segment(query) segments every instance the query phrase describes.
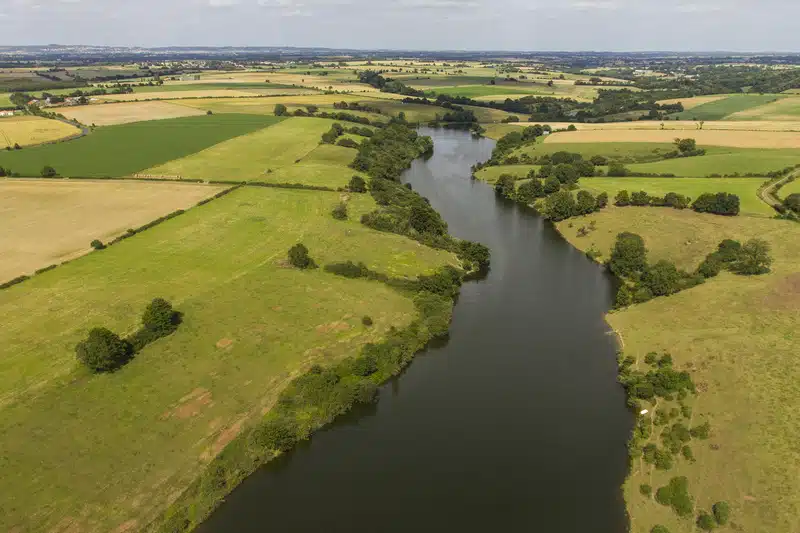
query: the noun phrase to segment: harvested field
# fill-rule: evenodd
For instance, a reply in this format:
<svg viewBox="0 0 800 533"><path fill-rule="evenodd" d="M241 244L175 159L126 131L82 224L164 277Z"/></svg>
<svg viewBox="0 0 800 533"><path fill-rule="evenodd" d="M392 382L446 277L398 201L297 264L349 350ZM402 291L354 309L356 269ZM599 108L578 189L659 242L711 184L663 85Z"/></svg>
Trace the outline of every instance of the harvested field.
<svg viewBox="0 0 800 533"><path fill-rule="evenodd" d="M21 115L17 116L0 118L0 149L4 149L8 146L13 147L15 143L21 146L29 146L57 140L79 134L81 130L76 127L57 120L43 118L36 116Z"/></svg>
<svg viewBox="0 0 800 533"><path fill-rule="evenodd" d="M687 111L673 115L673 117L685 120L720 120L728 118L732 114L761 106L785 97L784 95L768 94L734 94L725 98L699 105Z"/></svg>
<svg viewBox="0 0 800 533"><path fill-rule="evenodd" d="M790 132L742 131L728 131L706 130L695 130L682 136L695 138L699 146L718 146L748 148L800 148L800 135ZM544 144L567 143L598 143L607 142L668 143L673 141L676 137L676 133L672 131L652 130L641 131L633 130L578 130L580 131L554 133L544 140Z"/></svg>
<svg viewBox="0 0 800 533"><path fill-rule="evenodd" d="M204 114L202 110L160 101L136 102L112 104L81 106L64 108L60 110L61 114L71 119L75 119L84 124L91 125L104 126L151 120L156 120Z"/></svg>
<svg viewBox="0 0 800 533"><path fill-rule="evenodd" d="M747 110L735 113L725 118L728 120L742 120L773 121L796 121L800 120L800 97L796 97L783 98L768 104L748 109Z"/></svg>
<svg viewBox="0 0 800 533"><path fill-rule="evenodd" d="M254 93L245 90L225 89L192 90L187 87L187 91L175 91L151 92L124 94L114 94L91 97L100 101L116 102L181 99L194 98L215 98L238 97L252 97Z"/></svg>
<svg viewBox="0 0 800 533"><path fill-rule="evenodd" d="M576 127L578 131L615 130L632 130L636 131L645 130L698 131L700 124L696 121L657 121L642 120L637 121L594 123L544 122L554 129L566 129L571 125ZM800 132L800 120L790 121L762 120L728 120L724 121L703 121L703 131L709 130L766 131L782 132L791 131ZM532 124L527 122L515 122L504 126L522 128Z"/></svg>
<svg viewBox="0 0 800 533"><path fill-rule="evenodd" d="M283 104L289 107L302 107L306 105L331 106L336 102L356 102L365 100L365 96L343 95L330 95L311 94L307 95L251 98L209 99L188 100L180 101L180 105L201 109L205 111L210 110L215 113L239 113L272 115L276 104Z"/></svg>
<svg viewBox="0 0 800 533"><path fill-rule="evenodd" d="M689 110L699 106L705 104L728 98L731 95L726 95L712 95L698 96L686 98L682 98L663 100L658 101L657 103L663 105L670 105L679 103L683 104L684 110Z"/></svg>
<svg viewBox="0 0 800 533"><path fill-rule="evenodd" d="M106 242L132 228L138 227L175 210L188 208L219 191L221 187L192 184L155 183L127 181L22 180L2 179L0 183L0 217L5 228L0 235L0 283L23 274L32 274L35 270L73 258L91 251L90 242L95 239Z"/></svg>

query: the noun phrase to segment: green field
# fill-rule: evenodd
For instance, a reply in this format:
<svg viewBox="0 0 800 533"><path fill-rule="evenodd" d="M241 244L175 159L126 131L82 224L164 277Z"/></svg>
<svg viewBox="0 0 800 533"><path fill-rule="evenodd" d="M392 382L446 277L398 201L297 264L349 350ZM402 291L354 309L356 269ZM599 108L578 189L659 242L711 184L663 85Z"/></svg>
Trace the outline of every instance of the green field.
<svg viewBox="0 0 800 533"><path fill-rule="evenodd" d="M781 98L771 103L756 107L728 116L727 120L763 120L770 121L795 120L800 120L800 98L795 96L787 98Z"/></svg>
<svg viewBox="0 0 800 533"><path fill-rule="evenodd" d="M632 164L627 167L632 171L650 173L670 173L678 176L695 177L704 177L712 174L729 175L736 173L743 174L751 173L756 174L765 174L769 172L783 169L800 163L800 149L768 149L746 148L707 147L707 154L703 156L671 159L649 163Z"/></svg>
<svg viewBox="0 0 800 533"><path fill-rule="evenodd" d="M227 83L206 83L198 82L196 83L180 83L149 86L149 85L133 87L135 93L182 91L211 90L219 90L226 89L237 90L260 89L298 89L288 85L268 83L251 83L243 82L239 83L235 82Z"/></svg>
<svg viewBox="0 0 800 533"><path fill-rule="evenodd" d="M319 147L321 135L329 130L334 121L314 118L290 118L271 127L229 140L188 156L145 170L146 174L161 176L180 176L184 178L196 178L220 180L260 180L279 169L295 164L309 156ZM348 164L355 156L356 150L340 147L327 147L334 149L336 163ZM349 155L349 160L344 162L343 152ZM341 187L347 183L339 183Z"/></svg>
<svg viewBox="0 0 800 533"><path fill-rule="evenodd" d="M437 94L442 94L472 98L483 96L514 94L518 93L521 97L528 94L533 94L536 92L532 87L530 90L522 87L494 85L464 85L466 86L443 87L434 89Z"/></svg>
<svg viewBox="0 0 800 533"><path fill-rule="evenodd" d="M0 109L13 109L15 106L11 102L10 97L10 93L0 93Z"/></svg>
<svg viewBox="0 0 800 533"><path fill-rule="evenodd" d="M53 166L60 175L68 177L113 177L130 175L159 164L194 153L226 140L262 129L282 121L279 117L235 114L228 115L196 116L172 119L139 122L98 128L91 134L72 141L0 153L0 165L22 176L39 176L43 165Z"/></svg>
<svg viewBox="0 0 800 533"><path fill-rule="evenodd" d="M800 527L800 490L793 465L800 463L800 423L794 413L800 398L800 367L796 364L798 343L797 316L800 297L800 225L785 221L747 217L721 217L671 209L632 208L609 208L585 218L595 222L597 229L584 238L577 235L580 225L568 220L557 225L570 242L584 251L593 246L607 257L617 233L630 230L644 237L651 263L664 258L691 270L724 238L743 240L759 236L771 243L774 262L768 275L747 277L724 273L705 284L666 298L660 298L607 315L608 322L621 335L625 355L637 358L641 370L645 353L667 351L673 356L676 369L689 371L700 392L693 402L692 425L704 419L711 422L710 440L690 442L696 461L677 460L670 471L657 470L636 458L624 488L632 533L649 533L654 525L661 524L673 532L697 531L692 519L681 519L670 509L639 493L641 484L650 484L654 492L675 476L686 476L696 510L708 510L715 501L727 501L731 507L732 530L760 533L794 532ZM657 426L650 441L660 444Z"/></svg>
<svg viewBox="0 0 800 533"><path fill-rule="evenodd" d="M95 252L0 293L0 313L13 317L0 331L0 434L2 444L0 490L4 496L0 531L62 531L66 520L74 531L139 531L204 468L205 464L251 419L262 415L288 380L313 362L326 363L354 353L365 343L380 340L391 326L402 327L416 315L411 300L379 283L341 278L319 270L301 271L285 266L286 249L301 240L319 264L346 260L363 261L372 269L395 276L415 276L454 261L453 257L397 235L372 231L359 223L360 216L376 205L368 194L350 196L350 221L335 221L329 209L341 199L339 193L258 188L244 188L100 252ZM154 297L168 298L185 317L177 332L146 347L131 363L116 373L92 376L78 368L73 349L91 327L103 325L123 334L136 330L144 306ZM368 329L360 321L367 314L375 323Z"/></svg>
<svg viewBox="0 0 800 533"><path fill-rule="evenodd" d="M797 178L782 187L779 192L780 196L783 198L791 194L800 193L800 179Z"/></svg>
<svg viewBox="0 0 800 533"><path fill-rule="evenodd" d="M514 151L513 155L527 154L532 157L544 155L562 151L581 154L586 160L596 155L600 155L626 163L631 163L658 160L666 153L675 150L674 144L656 143L600 142L602 143L539 143L527 145Z"/></svg>
<svg viewBox="0 0 800 533"><path fill-rule="evenodd" d="M686 111L672 115L675 119L686 120L722 120L730 115L744 111L764 105L785 97L781 95L769 94L760 95L756 94L744 94L742 95L732 95L726 98L703 104Z"/></svg>
<svg viewBox="0 0 800 533"><path fill-rule="evenodd" d="M643 190L652 195L662 196L669 192L674 192L695 199L703 193L711 193L724 192L735 194L740 197L741 215L775 216L775 211L758 197L757 190L765 182L764 178L652 178L629 177L617 178L599 177L597 178L581 178L578 185L594 193L607 192L612 199L621 190L632 192Z"/></svg>
<svg viewBox="0 0 800 533"><path fill-rule="evenodd" d="M481 169L475 173L475 177L488 183L495 183L502 174L509 174L513 176L517 179L523 179L527 177L528 173L532 170L539 170L541 167L537 165L523 165L509 165L491 166Z"/></svg>

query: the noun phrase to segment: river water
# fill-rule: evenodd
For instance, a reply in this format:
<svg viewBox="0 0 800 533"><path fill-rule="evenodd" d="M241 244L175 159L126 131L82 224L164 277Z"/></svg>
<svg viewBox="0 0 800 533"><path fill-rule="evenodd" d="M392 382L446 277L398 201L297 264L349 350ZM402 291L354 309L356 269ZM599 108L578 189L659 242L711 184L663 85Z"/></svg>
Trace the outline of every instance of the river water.
<svg viewBox="0 0 800 533"><path fill-rule="evenodd" d="M526 208L497 197L490 186L470 179L470 165L489 158L495 142L458 131L422 129L435 140L435 155L427 161L417 160L403 177L441 213L454 236L484 243L492 249L492 269L485 279L464 284L456 306L449 340L420 353L406 372L381 388L379 403L353 411L290 453L252 475L199 529L200 533L310 532L458 532L625 533L627 522L621 491L627 468L626 443L632 420L625 406L624 393L616 382L615 345L602 316L611 305L613 281L597 266L563 240L551 225Z"/></svg>

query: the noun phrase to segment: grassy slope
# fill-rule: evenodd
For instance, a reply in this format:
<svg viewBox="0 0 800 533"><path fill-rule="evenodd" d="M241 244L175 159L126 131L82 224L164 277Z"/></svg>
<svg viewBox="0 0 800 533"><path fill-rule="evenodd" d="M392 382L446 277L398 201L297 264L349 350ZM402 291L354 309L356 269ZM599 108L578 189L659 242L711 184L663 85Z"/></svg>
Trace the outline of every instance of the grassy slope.
<svg viewBox="0 0 800 533"><path fill-rule="evenodd" d="M89 177L126 176L173 159L186 156L233 137L257 131L280 121L279 117L270 117L255 115L215 115L140 122L99 128L93 133L77 140L16 151L0 153L0 166L11 169L23 176L39 176L43 165L53 166L62 176Z"/></svg>
<svg viewBox="0 0 800 533"><path fill-rule="evenodd" d="M274 172L284 167L290 166L310 155L319 145L322 134L329 130L334 121L314 118L290 118L277 125L215 145L200 152L148 169L146 174L222 180L261 180L270 176L270 170ZM350 160L356 156L355 150L339 147L327 147L336 150L343 150L350 154Z"/></svg>
<svg viewBox="0 0 800 533"><path fill-rule="evenodd" d="M646 163L629 165L630 169L637 172L656 173L671 173L679 176L694 177L700 177L716 174L724 175L738 173L742 174L751 173L764 174L800 163L800 149L775 149L706 147L707 152L705 156L682 158Z"/></svg>
<svg viewBox="0 0 800 533"><path fill-rule="evenodd" d="M0 109L6 108L13 109L15 106L12 105L10 98L11 93L0 93Z"/></svg>
<svg viewBox="0 0 800 533"><path fill-rule="evenodd" d="M595 193L606 191L612 199L619 191L624 189L630 192L642 190L654 195L662 196L669 192L674 192L688 196L694 200L702 193L728 192L740 196L742 214L772 217L775 213L774 209L758 198L757 190L764 182L765 178L610 178L602 178L581 178L579 185Z"/></svg>
<svg viewBox="0 0 800 533"><path fill-rule="evenodd" d="M686 475L698 509L708 510L715 501L727 500L732 508L732 520L744 531L759 533L792 533L800 528L800 491L793 466L800 462L800 452L795 445L800 439L800 419L795 415L800 371L795 361L798 343L797 326L800 298L800 226L784 221L738 217L730 218L684 212L639 208L611 209L585 218L596 221L598 229L587 237L577 237L577 221L559 223L558 227L575 246L587 250L592 244L607 255L616 234L627 229L642 234L650 251L650 261L666 258L692 269L721 239L763 237L771 243L775 260L770 275L748 278L724 274L706 284L668 298L662 298L609 315L609 323L623 336L625 353L641 359L648 351L668 350L680 369L689 369L702 391L694 405L694 420L710 419L712 430L711 440L691 443L697 462L677 461L677 466L668 472L656 471L637 461L624 488L634 533L647 533L655 523L665 524L674 532L695 530L691 521L681 520L668 509L639 494L639 485L646 482L656 488L664 485L671 476Z"/></svg>
<svg viewBox="0 0 800 533"><path fill-rule="evenodd" d="M660 158L662 154L674 150L674 145L666 143L655 143L609 142L587 143L545 143L537 142L537 143L524 146L514 151L513 155L520 155L526 153L532 157L563 151L582 154L587 160L595 155L601 155L611 158L629 162L653 160Z"/></svg>
<svg viewBox="0 0 800 533"><path fill-rule="evenodd" d="M759 95L754 94L752 95L732 95L727 98L700 105L682 113L675 114L673 116L682 120L719 120L736 113L767 104L785 96L770 94Z"/></svg>
<svg viewBox="0 0 800 533"><path fill-rule="evenodd" d="M345 279L317 270L304 273L284 266L287 248L302 240L319 263L363 259L371 268L394 275L416 275L449 262L452 257L399 236L372 231L358 223L361 214L375 206L369 195L354 195L350 201L350 222L335 221L328 212L341 196L337 193L244 188L101 252L94 253L0 293L0 313L17 318L0 331L0 439L3 443L0 530L49 531L57 525L83 531L111 531L129 519L141 519L129 528L136 531L197 474L210 455L221 449L249 417L263 413L287 379L313 361L324 361L355 353L362 344L381 338L391 325L401 327L413 317L413 303L378 283ZM133 362L114 375L88 376L76 367L73 348L92 326L103 325L122 333L133 331L145 304L156 295L170 299L186 318L177 333L146 348ZM364 314L375 319L372 329L360 325Z"/></svg>
<svg viewBox="0 0 800 533"><path fill-rule="evenodd" d="M789 195L795 193L800 193L800 179L796 179L789 183L780 189L779 195L783 198Z"/></svg>
<svg viewBox="0 0 800 533"><path fill-rule="evenodd" d="M797 120L800 116L800 98L796 97L782 98L766 105L751 108L728 116L727 119L732 120L773 120L777 121L784 120Z"/></svg>
<svg viewBox="0 0 800 533"><path fill-rule="evenodd" d="M60 121L34 116L15 116L6 118L0 118L0 149L11 147L16 143L22 147L52 141L80 134L80 129Z"/></svg>

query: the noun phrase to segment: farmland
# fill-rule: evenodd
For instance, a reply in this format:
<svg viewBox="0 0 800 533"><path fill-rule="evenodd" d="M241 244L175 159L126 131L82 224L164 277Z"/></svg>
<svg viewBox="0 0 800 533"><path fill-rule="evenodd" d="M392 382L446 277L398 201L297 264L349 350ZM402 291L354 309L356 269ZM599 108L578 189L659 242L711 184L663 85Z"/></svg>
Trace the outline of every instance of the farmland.
<svg viewBox="0 0 800 533"><path fill-rule="evenodd" d="M135 228L178 209L186 209L219 191L220 187L189 184L158 184L124 181L91 182L87 181L18 180L4 179L0 181L0 214L5 228L0 237L0 254L4 258L0 268L0 283L23 274L32 274L35 270L79 256L91 250L89 243L96 239L106 242L131 228Z"/></svg>
<svg viewBox="0 0 800 533"><path fill-rule="evenodd" d="M8 495L0 521L1 530L50 530L69 517L71 527L84 531L111 531L125 523L138 530L195 477L205 465L247 423L271 406L286 382L313 362L327 363L356 352L364 343L381 339L391 326L402 327L415 315L412 301L379 283L337 277L321 270L301 271L284 266L287 249L302 239L320 264L350 259L364 261L373 269L393 275L414 276L453 261L450 255L421 246L407 238L366 229L357 219L375 205L368 195L350 197L351 221L335 221L329 213L340 193L244 188L102 251L93 253L0 293L0 311L18 317L1 330L3 356L0 360L0 436L5 451L0 493ZM155 296L167 297L184 315L184 322L176 333L149 346L119 373L91 377L76 369L73 348L91 326L102 325L122 333L134 330L143 307ZM365 314L373 318L372 328L360 324Z"/></svg>
<svg viewBox="0 0 800 533"><path fill-rule="evenodd" d="M761 148L765 149L782 148L800 148L800 135L793 132L737 131L729 131L707 130L695 130L685 135L696 139L699 146L721 146L745 148ZM590 130L555 133L544 140L545 144L556 143L601 143L605 142L654 143L667 143L675 140L676 132L669 130L647 130L641 131L616 129L614 130Z"/></svg>
<svg viewBox="0 0 800 533"><path fill-rule="evenodd" d="M794 193L800 193L800 180L796 179L781 188L780 193L783 197L787 196Z"/></svg>
<svg viewBox="0 0 800 533"><path fill-rule="evenodd" d="M728 120L748 120L771 121L787 121L785 120L797 121L800 117L800 97L790 97L788 98L782 98L770 103L735 113L727 117Z"/></svg>
<svg viewBox="0 0 800 533"><path fill-rule="evenodd" d="M731 95L726 98L714 100L697 106L681 113L676 114L674 117L680 120L720 120L735 114L773 102L785 96L765 94L763 95L754 94L752 95Z"/></svg>
<svg viewBox="0 0 800 533"><path fill-rule="evenodd" d="M667 298L660 298L610 314L607 320L623 339L626 354L637 358L639 368L646 352L667 350L672 356L677 368L689 370L701 391L692 405L694 420L710 419L712 436L707 444L693 446L694 462L681 461L667 473L636 459L624 490L634 533L647 533L656 524L663 524L673 531L684 531L689 523L678 518L671 510L640 494L640 483L660 488L673 476L688 476L690 491L698 508L708 508L716 501L728 501L739 528L752 531L792 531L796 530L800 496L793 471L785 466L800 461L795 444L800 436L800 429L792 412L798 399L796 383L800 376L794 362L797 342L796 320L800 298L798 274L800 267L800 231L795 223L745 217L726 218L669 209L624 208L607 210L588 217L598 228L587 237L578 237L576 228L561 222L558 228L574 245L584 250L594 246L607 256L617 232L633 230L644 238L652 262L665 258L684 268L693 269L723 238L746 239L759 236L771 243L775 261L769 275L746 277L725 274L700 286Z"/></svg>
<svg viewBox="0 0 800 533"><path fill-rule="evenodd" d="M173 159L185 156L233 137L253 132L279 122L281 118L255 115L215 115L140 122L99 128L91 134L73 141L31 148L19 151L0 153L0 166L11 169L22 176L39 176L44 165L53 166L60 175L70 177L105 177L126 176ZM130 148L121 152L120 147Z"/></svg>
<svg viewBox="0 0 800 533"><path fill-rule="evenodd" d="M114 104L82 106L67 108L60 110L63 115L71 119L75 119L84 124L102 126L114 125L142 121L184 117L204 114L203 111L186 106L182 106L167 102L137 102Z"/></svg>
<svg viewBox="0 0 800 533"><path fill-rule="evenodd" d="M60 121L31 116L18 115L18 116L0 118L0 149L4 149L15 145L26 146L34 145L53 141L80 134L80 129Z"/></svg>

